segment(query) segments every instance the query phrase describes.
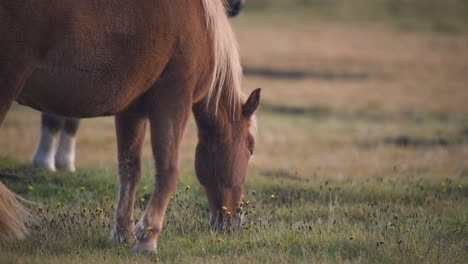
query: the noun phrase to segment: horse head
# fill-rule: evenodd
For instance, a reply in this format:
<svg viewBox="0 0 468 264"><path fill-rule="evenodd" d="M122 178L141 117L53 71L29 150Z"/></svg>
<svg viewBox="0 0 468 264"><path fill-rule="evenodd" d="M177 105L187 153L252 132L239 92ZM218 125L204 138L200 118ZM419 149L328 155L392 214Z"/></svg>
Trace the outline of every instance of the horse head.
<svg viewBox="0 0 468 264"><path fill-rule="evenodd" d="M239 103L239 110L234 121L230 120L229 114L223 113L218 113L217 122L207 121L206 116L204 118L196 117L199 129L199 141L196 150L196 159L195 164L197 176L204 187L208 198L211 215L210 220L211 224L221 225L228 219L235 219L236 213L240 207L242 198L243 188L246 178L248 162L254 151L255 140L254 136L255 124L255 118L254 113L258 108L260 100L260 89L256 89L243 103Z"/></svg>

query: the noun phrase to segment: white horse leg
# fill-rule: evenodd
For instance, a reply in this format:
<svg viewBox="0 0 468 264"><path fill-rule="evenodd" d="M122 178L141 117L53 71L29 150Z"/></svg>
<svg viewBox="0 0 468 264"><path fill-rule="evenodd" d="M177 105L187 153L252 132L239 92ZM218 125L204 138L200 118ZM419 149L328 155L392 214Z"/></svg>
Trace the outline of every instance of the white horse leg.
<svg viewBox="0 0 468 264"><path fill-rule="evenodd" d="M60 132L60 136L57 151L55 155L55 165L57 169L71 172L75 172L75 160L76 138L76 133L78 129L79 123L79 119L69 118L64 118L64 123L62 128Z"/></svg>
<svg viewBox="0 0 468 264"><path fill-rule="evenodd" d="M49 128L43 122L42 124L40 138L32 159L32 163L34 167L45 168L52 171L56 170L55 166L54 157L56 148L56 144L58 132L58 130L54 130Z"/></svg>
<svg viewBox="0 0 468 264"><path fill-rule="evenodd" d="M59 142L56 154L55 155L55 165L57 169L62 170L73 172L76 170L75 165L75 157L76 139L75 135L71 135L66 132L62 130L60 134Z"/></svg>

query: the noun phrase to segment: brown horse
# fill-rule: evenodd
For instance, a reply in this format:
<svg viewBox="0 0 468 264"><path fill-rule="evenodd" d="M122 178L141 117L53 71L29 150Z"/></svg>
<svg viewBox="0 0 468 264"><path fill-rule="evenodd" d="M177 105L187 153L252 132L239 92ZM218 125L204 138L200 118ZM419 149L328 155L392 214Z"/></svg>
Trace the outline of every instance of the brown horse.
<svg viewBox="0 0 468 264"><path fill-rule="evenodd" d="M44 168L54 172L56 169L74 172L76 168L75 163L76 134L78 130L80 119L64 117L46 113L41 113L41 131L39 140L35 151L32 158L33 167ZM226 11L230 17L236 16L245 4L245 0L231 0L226 2Z"/></svg>
<svg viewBox="0 0 468 264"><path fill-rule="evenodd" d="M184 129L191 111L195 117L199 132L195 166L197 176L206 191L212 217L218 224L226 218L225 205L232 213L239 207L249 158L253 151L255 120L253 116L259 104L260 90L255 90L247 99L240 90L241 70L235 38L227 18L223 4L218 0L113 1L109 2L58 0L44 0L39 2L31 0L0 0L0 110L0 124L14 100L42 111L76 118L115 115L119 159L120 191L114 226L110 237L112 241L121 242L137 239L134 251L152 251L156 249L156 242L161 230L170 195L175 190L178 174L178 152ZM150 127L153 153L157 170L155 190L143 216L134 228L133 211L136 188L141 176L141 150L147 122ZM14 209L0 200L0 208ZM4 214L0 214L0 227L5 224Z"/></svg>

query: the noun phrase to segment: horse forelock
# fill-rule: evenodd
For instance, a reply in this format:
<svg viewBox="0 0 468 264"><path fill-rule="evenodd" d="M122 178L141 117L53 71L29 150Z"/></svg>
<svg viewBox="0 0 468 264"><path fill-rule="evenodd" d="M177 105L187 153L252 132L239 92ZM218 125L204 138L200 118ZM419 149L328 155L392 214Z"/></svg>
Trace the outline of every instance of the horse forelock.
<svg viewBox="0 0 468 264"><path fill-rule="evenodd" d="M239 107L242 105L242 99L244 95L241 90L242 68L240 62L237 42L233 31L227 17L225 6L225 1L215 0L201 0L205 14L207 26L208 34L211 34L211 38L213 42L215 60L211 83L207 97L207 105L214 105L214 114L218 112L219 103L223 96L227 96L226 100L228 111L234 120Z"/></svg>

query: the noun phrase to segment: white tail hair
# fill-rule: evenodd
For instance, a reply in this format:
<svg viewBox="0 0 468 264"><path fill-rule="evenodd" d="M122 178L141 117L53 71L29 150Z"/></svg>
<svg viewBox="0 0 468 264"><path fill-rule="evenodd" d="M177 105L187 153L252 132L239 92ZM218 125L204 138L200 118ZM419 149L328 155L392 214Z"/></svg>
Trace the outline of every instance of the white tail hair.
<svg viewBox="0 0 468 264"><path fill-rule="evenodd" d="M244 95L241 90L242 69L239 58L238 47L235 36L226 14L226 4L224 0L201 0L205 13L207 28L214 43L214 51L215 61L212 80L207 98L208 104L213 100L215 105L215 113L217 112L221 95L224 89L227 94L229 103L228 108L234 118L237 108Z"/></svg>
<svg viewBox="0 0 468 264"><path fill-rule="evenodd" d="M26 219L28 218L29 214L25 208L21 205L17 199L15 194L13 193L5 186L0 181L0 240L20 239L23 238L27 231L25 224Z"/></svg>

